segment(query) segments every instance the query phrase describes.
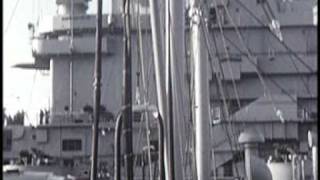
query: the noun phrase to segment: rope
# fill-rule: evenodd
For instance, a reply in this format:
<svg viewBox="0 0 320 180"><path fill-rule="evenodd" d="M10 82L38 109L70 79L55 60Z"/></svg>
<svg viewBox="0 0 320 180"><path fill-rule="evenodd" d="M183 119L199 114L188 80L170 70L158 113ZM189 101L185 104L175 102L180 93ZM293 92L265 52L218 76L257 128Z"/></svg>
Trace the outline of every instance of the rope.
<svg viewBox="0 0 320 180"><path fill-rule="evenodd" d="M8 31L14 16L17 8L20 1L21 0L17 0L12 11L8 22L5 29L4 34L5 35L6 35Z"/></svg>

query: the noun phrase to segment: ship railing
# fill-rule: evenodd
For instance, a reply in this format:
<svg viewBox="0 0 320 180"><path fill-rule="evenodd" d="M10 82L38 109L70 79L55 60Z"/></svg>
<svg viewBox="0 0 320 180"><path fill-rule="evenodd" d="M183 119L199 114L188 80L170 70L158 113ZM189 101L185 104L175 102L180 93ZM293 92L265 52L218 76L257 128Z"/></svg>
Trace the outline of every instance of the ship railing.
<svg viewBox="0 0 320 180"><path fill-rule="evenodd" d="M67 112L69 113L63 112L58 112L51 114L51 115L50 119L52 123L56 124L57 123L61 124L62 123L68 123L72 122L75 123L79 123L92 122L92 118L90 114L82 112L71 112L73 113Z"/></svg>

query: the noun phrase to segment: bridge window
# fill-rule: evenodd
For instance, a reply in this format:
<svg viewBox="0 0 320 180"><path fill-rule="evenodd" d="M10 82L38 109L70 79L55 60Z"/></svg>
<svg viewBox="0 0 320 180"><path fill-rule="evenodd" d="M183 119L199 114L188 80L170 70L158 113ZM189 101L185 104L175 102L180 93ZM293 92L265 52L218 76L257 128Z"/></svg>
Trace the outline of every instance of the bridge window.
<svg viewBox="0 0 320 180"><path fill-rule="evenodd" d="M81 151L82 147L82 143L81 139L66 139L62 141L62 151Z"/></svg>

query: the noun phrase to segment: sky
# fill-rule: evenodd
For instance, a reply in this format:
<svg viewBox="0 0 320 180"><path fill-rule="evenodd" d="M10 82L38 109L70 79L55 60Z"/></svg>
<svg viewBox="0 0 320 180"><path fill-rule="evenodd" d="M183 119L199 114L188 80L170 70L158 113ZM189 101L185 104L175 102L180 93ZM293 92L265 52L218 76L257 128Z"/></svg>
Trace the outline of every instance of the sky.
<svg viewBox="0 0 320 180"><path fill-rule="evenodd" d="M48 72L31 70L24 70L11 67L17 63L34 62L31 52L31 49L27 24L30 22L34 23L38 20L46 16L51 16L55 14L56 10L55 0L3 0L3 71L3 105L5 108L7 114L13 114L19 110L24 110L27 114L26 118L27 122L25 124L29 125L31 123L35 126L37 115L41 109L48 108L50 102L49 98L50 90L50 79L48 75ZM103 13L110 11L111 0L103 0ZM92 0L89 5L88 13L93 14L92 13L96 12L96 0ZM16 7L14 12L15 5Z"/></svg>

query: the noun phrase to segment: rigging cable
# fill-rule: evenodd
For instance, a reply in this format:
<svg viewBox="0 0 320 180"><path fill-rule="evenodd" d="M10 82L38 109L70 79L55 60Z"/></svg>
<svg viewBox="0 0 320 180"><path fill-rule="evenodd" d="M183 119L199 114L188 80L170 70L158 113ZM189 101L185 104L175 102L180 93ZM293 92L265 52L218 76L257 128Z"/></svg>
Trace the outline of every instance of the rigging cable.
<svg viewBox="0 0 320 180"><path fill-rule="evenodd" d="M7 24L5 28L4 35L6 35L6 33L7 33L12 21L15 14L17 8L20 1L21 0L17 0L12 11L9 19Z"/></svg>
<svg viewBox="0 0 320 180"><path fill-rule="evenodd" d="M243 38L239 30L233 21L232 18L230 18L231 22L233 23L234 29L235 29L240 41L242 42L243 47L245 47L246 52L244 52L231 40L227 37L225 37L230 43L232 45L241 53L245 54L248 58L249 63L253 65L257 68L256 71L257 74L261 81L264 82L262 75L262 72L264 75L264 73L259 67L253 60L255 59L252 54L252 53L249 48L248 48L244 42ZM270 78L269 80L279 88L281 89L281 91L285 92L287 96L291 98L291 100L296 101L294 97L278 84L277 82ZM226 11L229 16L231 17L229 13ZM262 83L263 87L265 83ZM266 86L263 88L267 88Z"/></svg>
<svg viewBox="0 0 320 180"><path fill-rule="evenodd" d="M253 58L252 54L249 49L244 42L239 30L235 24L226 6L224 5L225 10L234 28L235 29L240 41L242 42L243 48L244 46L246 50L248 55L248 59L249 61L252 57ZM265 82L263 78L261 72L260 74L258 66L254 63L252 64L255 64L256 69L255 70L261 82L264 87L265 92L268 92L269 98L273 107L275 114L277 114L277 110L278 111L274 103L273 99L271 95L271 91L267 87Z"/></svg>
<svg viewBox="0 0 320 180"><path fill-rule="evenodd" d="M239 47L235 44L228 38L226 38L230 43L233 46L241 53L243 53L247 58L248 56L248 60L250 64L251 64L257 68L257 71L262 75L260 76L264 75L265 72L259 68L259 66L254 62L253 61L247 53L242 51L240 47ZM289 97L293 102L297 102L297 100L287 91L278 83L273 79L272 78L268 78L268 80L280 89L282 93L283 93Z"/></svg>
<svg viewBox="0 0 320 180"><path fill-rule="evenodd" d="M224 43L224 47L227 55L229 55L229 52L225 49L227 49L226 46L225 40L226 36L224 35L222 26L219 17L217 17L218 21L219 29L220 30L222 35L222 39ZM219 59L218 47L216 43L215 34L213 35L214 43L215 47L217 51L216 54L217 58ZM225 79L223 69L220 61L217 61L219 65L220 70L222 73L221 72L222 79ZM239 111L242 107L242 104L241 106L240 101L239 95L238 97L236 93L236 99ZM226 119L232 118L236 118L232 116L230 118L230 110L226 109L227 113L226 114ZM224 97L228 97L231 98L231 96L229 96L229 92L227 88L225 88L226 92L226 96ZM233 127L231 123L232 119L230 119L230 124L229 124L232 131L233 131L232 128ZM207 30L203 32L206 33L209 35L209 33L207 29L208 28L204 28L204 30ZM237 92L237 90L234 82L233 85L235 92ZM230 67L230 63L228 60L229 66L229 70L231 69ZM217 11L217 4L215 4L216 6L216 13ZM235 140L236 145L238 145L237 141ZM222 88L220 93L224 92L223 91ZM214 53L211 54L212 58ZM232 80L234 81L232 75ZM204 24L204 20L202 20L203 22ZM222 83L220 83L221 85L222 87ZM230 102L232 100L228 101ZM208 36L207 37L209 40ZM208 45L210 44L209 42ZM209 46L208 47L210 50ZM207 7L206 5L205 7ZM229 104L230 107L230 103ZM225 100L226 102L226 99Z"/></svg>
<svg viewBox="0 0 320 180"><path fill-rule="evenodd" d="M149 85L146 85L145 75L144 66L144 54L142 42L141 26L140 11L140 0L138 0L137 5L137 18L138 32L137 51L138 61L140 64L142 76L142 83L143 89L147 91L147 92L143 92L143 96L142 94L144 104L146 104L148 102L148 89ZM147 146L149 147L147 150L148 159L149 163L148 162L149 171L149 175L151 179L152 177L152 171L151 162L152 164L151 157L151 151L150 146L151 148L150 141L150 127L149 120L147 112L144 112L143 115L144 115L146 130L147 142Z"/></svg>
<svg viewBox="0 0 320 180"><path fill-rule="evenodd" d="M269 2L268 1L264 1L262 5L262 6L264 10L265 15L267 16L270 21L271 21L276 18L271 7ZM293 65L297 73L301 74L301 76L299 76L308 94L312 96L312 94L309 87L308 87L307 83L303 77L302 78L303 74L300 73L300 71L295 62L295 61L291 55L289 55L289 59L290 58ZM266 4L269 11L268 11L267 10L265 6L263 5ZM271 43L270 42L270 46L273 48L274 48ZM268 12L270 12L271 15L268 14Z"/></svg>
<svg viewBox="0 0 320 180"><path fill-rule="evenodd" d="M227 8L225 3L222 3L223 8L224 8L226 13L228 17L231 22L231 23L235 30L237 35L238 35L239 39L242 43L243 46L247 49L248 53L252 56L250 53L250 51L244 42L243 37L241 35L239 30L234 22L233 18L232 17L229 12L228 8ZM273 107L274 110L277 115L277 109L273 100L273 98L272 98L270 89L265 85L265 82L263 78L260 74L258 70L256 70L256 72L260 80L262 85L264 88L265 95L268 91L269 93L269 98ZM233 133L235 133L234 131ZM237 145L239 145L238 143Z"/></svg>
<svg viewBox="0 0 320 180"><path fill-rule="evenodd" d="M215 73L219 88L218 93L219 94L222 96L222 100L224 105L224 109L225 109L224 113L222 113L223 119L228 120L229 118L229 109L226 103L226 97L224 94L223 86L222 85L221 80L218 75L219 74ZM214 69L212 63L213 63L212 58L213 60L213 54L211 51L207 35L205 30L207 30L204 26L204 20L202 19L201 21L203 34L205 35L206 43L206 47L208 51L209 55L212 72L214 72ZM229 133L227 126L223 123L221 123L222 128L226 129L225 130L225 133L227 137L230 147L231 152L234 157L235 155L235 154L234 150L236 150L237 150L237 146L235 146L236 148L234 149L233 147L233 143L232 138ZM238 177L239 175L239 171L237 166L236 168L236 173ZM231 122L229 119L228 123L230 127L232 126ZM221 67L220 62L218 60L219 64L220 69ZM216 54L218 58L218 53L216 53ZM228 92L227 90L226 88L226 92ZM212 131L211 129L210 133ZM223 77L223 72L222 75Z"/></svg>
<svg viewBox="0 0 320 180"><path fill-rule="evenodd" d="M296 59L302 63L310 72L315 72L315 70L310 66L303 61L303 59L298 56L297 53L294 52L285 42L280 40L269 28L267 28L268 30L282 46L286 48L287 50L288 51L296 57ZM239 0L236 0L240 6L248 12L260 25L265 26L265 25L262 20L261 20L249 9Z"/></svg>
<svg viewBox="0 0 320 180"><path fill-rule="evenodd" d="M283 91L281 92L285 92L294 102L296 102L298 101L289 94L291 93L289 93L284 89L277 83L272 79L270 77L270 81L271 79L273 83ZM238 33L238 35L241 41L241 38L242 40L241 35L239 31L236 26L232 20L232 19L230 15L227 10L226 10L232 22L233 23L237 33ZM250 51L248 47L244 45L245 49L246 48L248 55L249 58L247 59L250 60L250 57L249 56L253 57L252 56L250 53ZM254 63L253 63L256 68L257 72L262 72L264 71L260 70L258 66ZM233 45L235 44L231 42L233 41L228 40L233 44ZM271 97L271 92L270 94L270 99ZM242 51L240 50L239 50L240 52ZM236 48L239 49L241 48ZM260 76L262 76L261 74ZM243 43L243 40L242 41ZM273 105L274 107L274 104Z"/></svg>
<svg viewBox="0 0 320 180"><path fill-rule="evenodd" d="M221 21L222 18L219 17L220 14L218 14L217 19L218 24L219 28L222 38L223 45L225 52L229 68L229 72L231 75L232 84L233 86L236 98L236 100L238 107L239 111L241 109L241 105L239 96L237 88L235 82L233 72L231 66L229 52L226 45L225 38ZM235 144L235 150L239 149L238 148L238 144L236 140L234 138L236 138L234 135L234 128L235 128L232 123L232 119L230 119L234 116L229 117L229 110L228 113L225 118L228 119L228 126L226 126L225 127L226 132L229 139L231 150L233 152L232 144L233 142L231 137L235 137L233 138ZM229 127L232 132L232 136L230 137L228 133L228 127ZM215 9L217 13L218 11L217 2L215 1L214 0L215 5ZM238 168L236 168L236 171L238 177L239 175ZM220 61L218 61L220 68L221 66ZM223 1L222 4L224 5Z"/></svg>
<svg viewBox="0 0 320 180"><path fill-rule="evenodd" d="M235 30L238 37L239 37L240 43L241 41L243 48L244 46L249 56L248 60L249 59L251 58L254 59L251 52L250 51L244 42L244 41L241 34L239 30L235 24L226 6L227 5L223 5L224 8ZM274 109L274 111L277 115L277 107L276 107L273 99L271 93L270 89L267 87L265 82L261 74L258 70L259 69L255 69L256 72L259 78L264 89L264 93L267 94L269 98Z"/></svg>
<svg viewBox="0 0 320 180"><path fill-rule="evenodd" d="M241 105L240 103L239 96L235 82L234 77L234 76L231 66L231 62L229 61L231 61L228 50L226 44L225 40L225 36L223 30L222 24L220 20L222 20L219 17L219 13L216 15L218 15L217 20L220 31L222 38L223 45L225 52L226 57L229 68L229 72L231 76L233 88L234 88L234 91L236 98L239 110L240 108L241 110ZM215 6L215 11L218 12L217 2L215 1L214 0ZM224 4L223 2L222 4Z"/></svg>
<svg viewBox="0 0 320 180"><path fill-rule="evenodd" d="M213 74L215 74L218 84L218 91L220 91L222 98L223 105L225 110L224 112L226 116L227 120L229 116L229 109L226 100L226 96L224 93L225 91L227 95L228 93L228 89L223 89L222 79L224 79L224 75L222 67L218 59L218 61L219 67L218 65L219 70L215 70L214 69L213 61L212 61L214 56L212 55L215 54L211 52L209 40L208 35L205 33L210 33L204 30L206 30L203 19L201 19L201 25L203 33L205 37L206 43L206 47L209 55L210 63L211 66L210 67ZM216 50L218 50L216 45L216 41L214 41L215 46ZM219 59L218 53L216 53L216 57ZM219 72L220 70L220 75L223 77L219 77L218 71ZM216 73L214 72L216 71Z"/></svg>
<svg viewBox="0 0 320 180"><path fill-rule="evenodd" d="M183 120L185 120L187 119L186 114L184 111L183 105L185 104L183 100L184 100L185 95L185 91L182 90L185 88L180 88L183 86L182 83L183 81L180 75L181 75L179 68L175 68L173 74L173 78L176 82L173 87L175 101L176 109L178 112L175 113L177 119L182 116L184 117ZM180 150L180 154L182 162L183 165L185 162L185 160L183 154L183 149L180 147L183 147L182 135L181 130L186 128L184 127L185 128L180 128L179 138L180 144L179 143ZM182 169L182 175L184 179L186 179L185 172L183 168ZM183 91L182 93L178 93L178 88L179 86L181 91ZM179 124L178 127L181 127L182 125L183 124ZM178 51L176 51L175 48L173 53ZM182 123L185 124L185 123L186 122ZM177 60L179 60L178 58ZM175 63L177 63L176 61ZM179 96L180 94L180 98Z"/></svg>
<svg viewBox="0 0 320 180"><path fill-rule="evenodd" d="M217 83L218 89L218 91L220 87L220 89L222 97L222 101L225 109L226 117L230 116L229 115L228 104L226 97L229 97L229 92L227 88L224 89L226 90L223 90L223 86L222 79L225 79L224 74L224 72L220 61L217 61L219 70L216 70L217 71L217 75L216 76L218 84ZM205 27L204 26L204 19L201 19L203 24L202 27L204 32L203 32L205 36L207 50L209 51L209 57L211 62L210 63L212 72L215 72L213 62L212 60L214 56L213 54L219 59L220 59L218 51L217 41L215 37L215 34L213 34L213 38L214 46L216 50L216 53L212 53L210 55L210 50L212 50L208 47L211 47L210 42L210 38L207 36L211 34L209 33L207 28ZM224 95L224 91L226 92L226 95ZM219 72L221 73L218 73Z"/></svg>

